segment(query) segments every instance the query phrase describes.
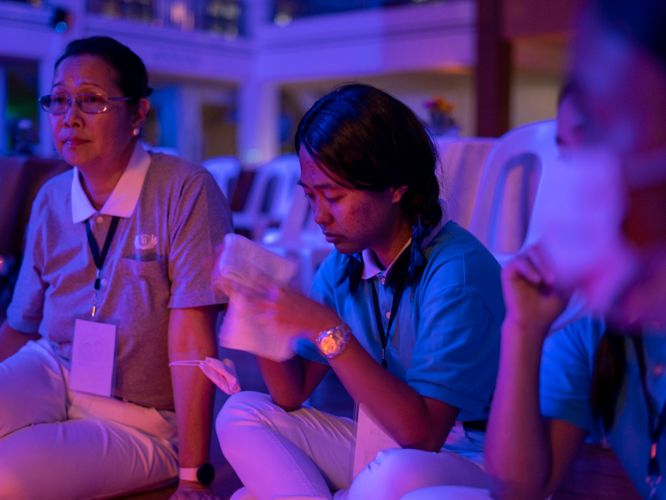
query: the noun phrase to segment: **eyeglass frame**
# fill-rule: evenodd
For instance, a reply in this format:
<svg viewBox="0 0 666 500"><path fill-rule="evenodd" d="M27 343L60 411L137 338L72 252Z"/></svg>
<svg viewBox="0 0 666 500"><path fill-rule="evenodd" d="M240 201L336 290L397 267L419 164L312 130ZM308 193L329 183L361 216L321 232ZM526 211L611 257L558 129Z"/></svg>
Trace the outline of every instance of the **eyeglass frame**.
<svg viewBox="0 0 666 500"><path fill-rule="evenodd" d="M135 98L129 97L108 97L103 94L93 93L84 93L73 96L65 96L66 100L66 107L61 111L56 112L45 109L41 99L49 96L60 95L65 95L63 94L45 94L38 99L40 106L44 112L51 114L57 115L66 113L70 108L73 102L75 101L80 111L87 114L100 114L108 111L109 107L107 102L104 109L100 111L84 111L81 106L81 103L76 99L82 96L98 96L102 97L108 101L114 102L115 101L122 101L135 100Z"/></svg>

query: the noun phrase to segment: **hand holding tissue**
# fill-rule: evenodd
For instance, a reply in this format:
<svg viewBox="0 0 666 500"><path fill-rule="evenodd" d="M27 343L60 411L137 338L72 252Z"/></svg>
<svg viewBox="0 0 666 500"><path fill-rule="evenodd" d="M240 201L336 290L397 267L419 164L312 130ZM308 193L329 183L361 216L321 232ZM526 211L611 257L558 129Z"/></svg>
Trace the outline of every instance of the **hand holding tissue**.
<svg viewBox="0 0 666 500"><path fill-rule="evenodd" d="M238 234L227 234L224 240L224 247L213 273L212 285L229 296L229 306L218 336L220 346L245 351L276 361L283 361L294 356L290 337L272 330L267 315L265 299L279 289L288 286L296 275L297 267L295 263L272 253Z"/></svg>

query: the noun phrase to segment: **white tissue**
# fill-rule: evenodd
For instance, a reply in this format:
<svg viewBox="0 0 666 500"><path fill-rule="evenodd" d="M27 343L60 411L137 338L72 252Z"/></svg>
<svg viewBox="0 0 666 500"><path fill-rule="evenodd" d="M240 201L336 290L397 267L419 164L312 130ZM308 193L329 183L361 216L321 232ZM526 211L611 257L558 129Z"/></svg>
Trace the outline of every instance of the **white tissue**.
<svg viewBox="0 0 666 500"><path fill-rule="evenodd" d="M218 338L221 346L248 352L277 361L283 361L294 356L290 338L266 330L257 319L248 299L244 294L234 292L230 282L236 282L250 291L260 292L271 286L286 286L294 279L297 269L296 264L269 251L238 234L226 234L224 241L224 249L218 260L212 279L213 286L229 295L229 306L220 330Z"/></svg>
<svg viewBox="0 0 666 500"><path fill-rule="evenodd" d="M241 390L238 380L236 369L233 361L226 359L220 360L216 358L207 357L205 360L184 360L171 362L168 366L198 366L203 372L218 388L229 395L233 395Z"/></svg>

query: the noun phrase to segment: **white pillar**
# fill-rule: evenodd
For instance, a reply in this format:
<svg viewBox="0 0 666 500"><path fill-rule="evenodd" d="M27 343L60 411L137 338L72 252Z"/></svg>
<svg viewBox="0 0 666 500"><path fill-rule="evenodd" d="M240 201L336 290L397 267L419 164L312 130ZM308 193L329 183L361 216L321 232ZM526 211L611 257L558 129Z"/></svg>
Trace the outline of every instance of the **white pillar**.
<svg viewBox="0 0 666 500"><path fill-rule="evenodd" d="M280 151L279 125L280 109L280 97L278 84L251 80L240 85L238 91L238 148L242 162L250 168L258 166L276 157Z"/></svg>
<svg viewBox="0 0 666 500"><path fill-rule="evenodd" d="M179 88L179 102L178 145L178 150L182 157L191 161L200 162L203 158L203 138L202 105L200 95L196 88L188 85L181 85Z"/></svg>
<svg viewBox="0 0 666 500"><path fill-rule="evenodd" d="M53 141L51 131L48 115L36 104L39 108L38 113L38 137L39 141L37 150L37 154L42 157L53 157L57 155ZM53 67L55 63L55 59L49 59L40 60L38 66L38 94L40 97L51 92L53 73Z"/></svg>

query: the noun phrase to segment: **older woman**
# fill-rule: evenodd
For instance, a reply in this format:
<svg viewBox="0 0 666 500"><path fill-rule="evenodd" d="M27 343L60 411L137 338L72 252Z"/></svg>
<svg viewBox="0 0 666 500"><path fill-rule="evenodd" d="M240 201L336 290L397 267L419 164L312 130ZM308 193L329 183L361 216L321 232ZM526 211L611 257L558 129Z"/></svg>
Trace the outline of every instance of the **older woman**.
<svg viewBox="0 0 666 500"><path fill-rule="evenodd" d="M169 361L217 356L213 327L222 299L209 286L215 247L232 227L227 203L211 176L202 167L171 156L145 153L138 139L149 109L146 68L130 49L110 38L96 37L71 42L56 64L51 94L39 99L49 119L57 150L74 168L45 184L33 205L24 260L6 321L0 331L0 498L101 498L157 487L173 481L180 474L181 481L174 498L215 498L205 485L209 466L197 475L197 470L207 462L211 423L213 385L197 370L179 366L169 369Z"/></svg>

